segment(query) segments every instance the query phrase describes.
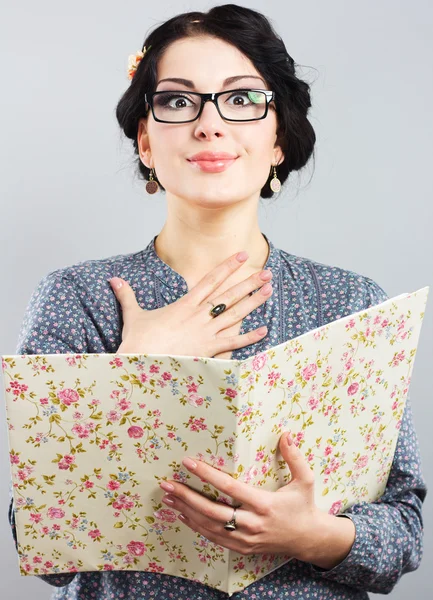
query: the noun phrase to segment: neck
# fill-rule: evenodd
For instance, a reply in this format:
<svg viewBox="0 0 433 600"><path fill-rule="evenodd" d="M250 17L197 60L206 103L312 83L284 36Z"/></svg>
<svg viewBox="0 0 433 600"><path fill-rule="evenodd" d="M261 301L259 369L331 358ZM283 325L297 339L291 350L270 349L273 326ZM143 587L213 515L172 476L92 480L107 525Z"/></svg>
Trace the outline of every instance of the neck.
<svg viewBox="0 0 433 600"><path fill-rule="evenodd" d="M243 250L248 252L249 257L242 267L236 271L230 279L236 281L263 268L267 260L269 251L268 243L262 234L258 223L256 210L252 211L250 205L248 210L237 205L225 210L197 210L197 206L190 214L185 214L178 210L171 210L169 202L167 219L155 242L155 249L159 257L186 280L190 288L209 272L230 256Z"/></svg>

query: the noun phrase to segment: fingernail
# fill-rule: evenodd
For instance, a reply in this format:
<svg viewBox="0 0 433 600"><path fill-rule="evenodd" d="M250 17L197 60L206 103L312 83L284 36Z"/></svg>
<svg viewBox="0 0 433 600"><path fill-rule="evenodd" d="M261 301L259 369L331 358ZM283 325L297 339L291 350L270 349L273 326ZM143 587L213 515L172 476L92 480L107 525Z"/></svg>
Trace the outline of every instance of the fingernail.
<svg viewBox="0 0 433 600"><path fill-rule="evenodd" d="M167 504L172 505L174 504L174 500L170 497L168 496L164 496L162 499L163 502Z"/></svg>
<svg viewBox="0 0 433 600"><path fill-rule="evenodd" d="M163 481L160 483L160 487L166 491L170 492L174 491L174 486L171 484L165 481Z"/></svg>
<svg viewBox="0 0 433 600"><path fill-rule="evenodd" d="M192 460L189 458L184 458L182 462L188 469L195 469L197 468L197 464Z"/></svg>
<svg viewBox="0 0 433 600"><path fill-rule="evenodd" d="M264 270L260 275L260 277L262 280L266 280L270 278L272 276L272 272L269 270Z"/></svg>
<svg viewBox="0 0 433 600"><path fill-rule="evenodd" d="M271 291L272 287L270 283L266 283L261 289L262 293L265 294L269 293Z"/></svg>
<svg viewBox="0 0 433 600"><path fill-rule="evenodd" d="M293 439L291 433L288 433L286 439L287 439L287 443L290 447L293 443Z"/></svg>
<svg viewBox="0 0 433 600"><path fill-rule="evenodd" d="M267 331L267 327L265 326L260 328L257 331L258 334L260 335L264 335Z"/></svg>
<svg viewBox="0 0 433 600"><path fill-rule="evenodd" d="M236 257L239 262L244 262L248 257L248 253L245 251L241 251L243 252L238 253Z"/></svg>
<svg viewBox="0 0 433 600"><path fill-rule="evenodd" d="M120 278L116 277L114 277L109 280L109 281L113 288L118 289L122 287L123 283L123 282Z"/></svg>

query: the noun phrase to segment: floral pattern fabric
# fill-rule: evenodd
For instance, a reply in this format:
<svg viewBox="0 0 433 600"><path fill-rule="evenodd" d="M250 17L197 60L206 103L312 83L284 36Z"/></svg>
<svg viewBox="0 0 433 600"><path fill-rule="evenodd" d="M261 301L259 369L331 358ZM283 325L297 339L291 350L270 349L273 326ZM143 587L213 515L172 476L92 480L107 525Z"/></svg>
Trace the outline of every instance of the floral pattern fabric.
<svg viewBox="0 0 433 600"><path fill-rule="evenodd" d="M343 515L353 520L356 530L355 544L344 561L331 570L324 570L294 559L231 597L268 598L367 598L367 591L386 593L390 591L403 573L417 568L422 554L422 524L421 507L426 491L421 469L418 444L412 421L410 398L404 413L391 472L384 495L376 502L354 504ZM107 280L113 276L123 277L131 284L141 307L150 310L174 301L188 291L184 279L160 259L155 251L154 238L142 252L79 263L50 273L42 279L32 295L22 326L16 354L83 353L114 353L120 344L122 324L120 308ZM244 359L324 324L384 301L388 297L372 279L337 267L332 267L278 250L268 238L270 250L266 266L273 271L274 293L268 301L245 318L242 323L241 334L264 324L268 325L268 333L263 340L233 352L232 359ZM40 576L57 588L52 598L67 600L83 598L188 598L192 600L203 598L227 598L224 594L199 583L158 573L109 571ZM11 502L10 521L14 530L14 506Z"/></svg>

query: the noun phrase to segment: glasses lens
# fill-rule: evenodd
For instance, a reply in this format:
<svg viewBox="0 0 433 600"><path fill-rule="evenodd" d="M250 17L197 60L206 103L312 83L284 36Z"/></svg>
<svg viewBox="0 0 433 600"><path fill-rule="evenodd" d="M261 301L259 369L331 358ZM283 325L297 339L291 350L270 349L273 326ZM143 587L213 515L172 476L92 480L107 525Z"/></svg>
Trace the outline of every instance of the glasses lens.
<svg viewBox="0 0 433 600"><path fill-rule="evenodd" d="M263 92L248 90L237 90L224 93L218 97L218 106L224 118L239 121L263 118L266 110L266 96ZM199 112L201 100L198 94L186 92L159 92L153 95L153 105L155 117L164 121L173 122L177 122L194 120Z"/></svg>
<svg viewBox="0 0 433 600"><path fill-rule="evenodd" d="M153 107L156 118L166 121L175 122L193 120L199 112L201 100L199 96L193 93L181 92L158 92L153 97Z"/></svg>
<svg viewBox="0 0 433 600"><path fill-rule="evenodd" d="M263 92L248 90L239 90L228 92L218 97L218 105L223 116L227 119L231 119L239 121L254 119L258 119L264 116L266 109L266 96Z"/></svg>

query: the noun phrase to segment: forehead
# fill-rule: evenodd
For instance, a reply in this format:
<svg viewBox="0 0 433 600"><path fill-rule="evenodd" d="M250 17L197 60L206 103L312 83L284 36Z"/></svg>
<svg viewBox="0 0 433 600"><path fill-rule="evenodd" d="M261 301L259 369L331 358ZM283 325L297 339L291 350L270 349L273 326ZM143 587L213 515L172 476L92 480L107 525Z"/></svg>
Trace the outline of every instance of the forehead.
<svg viewBox="0 0 433 600"><path fill-rule="evenodd" d="M178 39L170 45L158 62L157 73L157 83L162 79L173 78L181 78L191 80L194 84L195 89L203 91L217 91L222 85L225 79L241 75L249 76L248 79L239 80L239 84L254 85L263 89L264 81L252 62L236 47L223 40L207 36ZM168 89L170 82L164 82L159 85Z"/></svg>

